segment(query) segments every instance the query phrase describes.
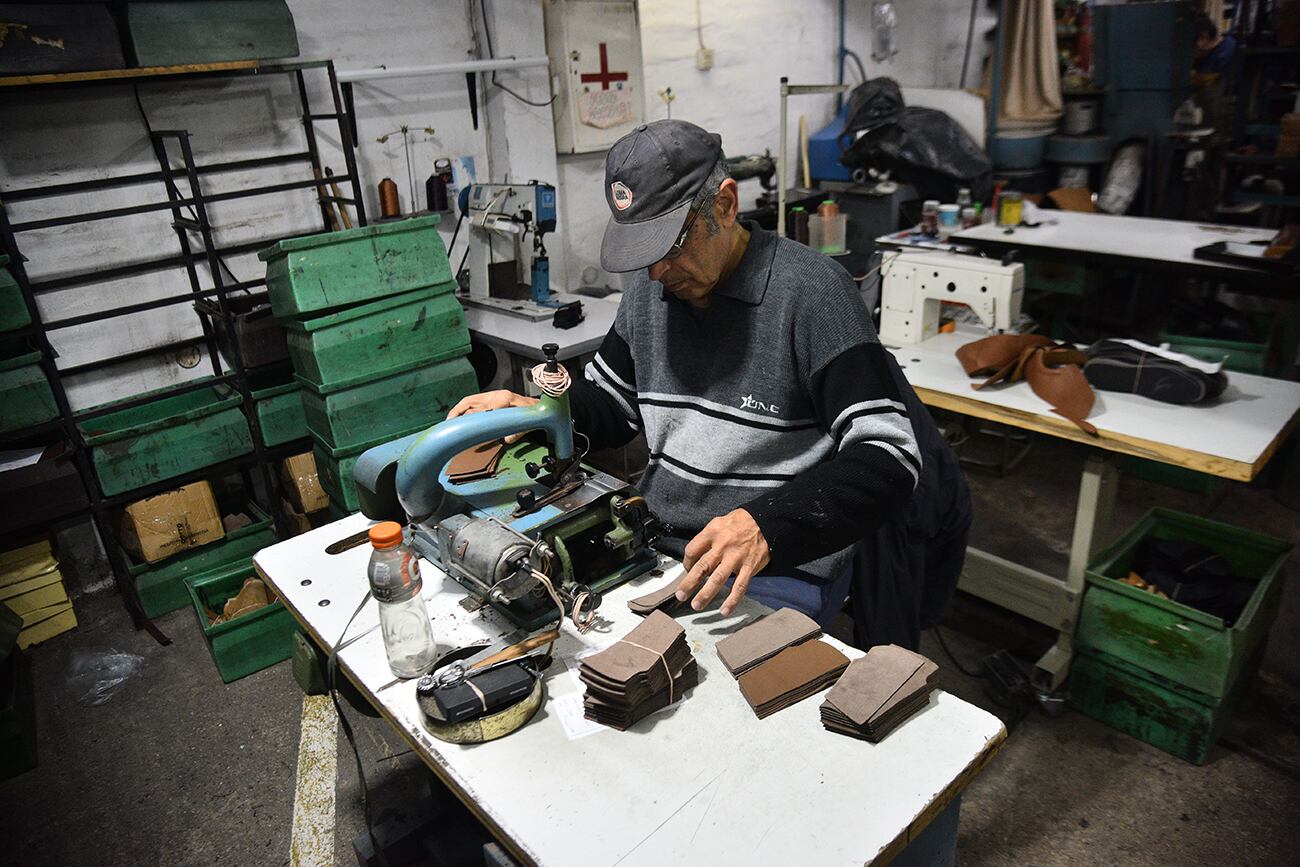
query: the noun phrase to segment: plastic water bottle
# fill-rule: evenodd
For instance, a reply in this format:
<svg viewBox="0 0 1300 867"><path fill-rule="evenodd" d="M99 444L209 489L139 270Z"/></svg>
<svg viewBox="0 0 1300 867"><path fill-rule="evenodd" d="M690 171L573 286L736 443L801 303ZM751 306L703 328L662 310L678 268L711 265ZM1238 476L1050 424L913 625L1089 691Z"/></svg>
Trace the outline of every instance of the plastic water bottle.
<svg viewBox="0 0 1300 867"><path fill-rule="evenodd" d="M421 595L422 583L419 572L418 559L403 543L403 530L400 524L388 520L369 528L369 538L373 548L367 572L372 593L378 603L382 637L391 670L398 678L411 678L425 674L436 659L437 649L425 602Z"/></svg>

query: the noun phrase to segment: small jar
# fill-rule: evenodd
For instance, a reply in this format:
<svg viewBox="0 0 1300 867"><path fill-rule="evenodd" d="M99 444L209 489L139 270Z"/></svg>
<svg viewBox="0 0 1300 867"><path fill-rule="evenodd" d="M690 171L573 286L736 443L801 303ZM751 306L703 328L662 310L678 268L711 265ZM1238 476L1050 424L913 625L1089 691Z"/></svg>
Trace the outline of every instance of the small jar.
<svg viewBox="0 0 1300 867"><path fill-rule="evenodd" d="M959 229L960 210L957 204L944 204L939 207L938 222L938 236L944 240Z"/></svg>
<svg viewBox="0 0 1300 867"><path fill-rule="evenodd" d="M1020 225L1022 218L1023 197L1021 193L1013 191L1004 191L1001 195L999 202L998 222L999 226L1016 227Z"/></svg>
<svg viewBox="0 0 1300 867"><path fill-rule="evenodd" d="M939 227L939 218L940 204L938 200L924 200L921 215L921 233L927 236L934 237L938 235Z"/></svg>
<svg viewBox="0 0 1300 867"><path fill-rule="evenodd" d="M979 224L979 216L976 207L964 207L961 212L961 228L965 229L973 227Z"/></svg>

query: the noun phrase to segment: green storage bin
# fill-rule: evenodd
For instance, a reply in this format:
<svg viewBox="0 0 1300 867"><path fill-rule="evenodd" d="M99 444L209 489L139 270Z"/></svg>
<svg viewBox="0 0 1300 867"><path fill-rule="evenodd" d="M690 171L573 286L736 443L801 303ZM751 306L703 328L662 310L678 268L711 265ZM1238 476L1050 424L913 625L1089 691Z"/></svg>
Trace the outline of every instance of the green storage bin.
<svg viewBox="0 0 1300 867"><path fill-rule="evenodd" d="M303 390L297 381L253 391L251 395L254 401L263 443L267 446L274 446L307 436L308 431L303 399Z"/></svg>
<svg viewBox="0 0 1300 867"><path fill-rule="evenodd" d="M171 0L167 2L130 2L126 4L126 23L135 64L142 67L206 64L230 61L297 57L299 49L294 19L285 0Z"/></svg>
<svg viewBox="0 0 1300 867"><path fill-rule="evenodd" d="M168 396L169 388L147 393L160 398L147 404L110 413L79 423L86 445L91 447L93 462L105 495L111 496L171 478L246 454L253 448L248 424L241 410L241 396L224 386L213 386ZM104 404L97 408L109 407L134 398Z"/></svg>
<svg viewBox="0 0 1300 867"><path fill-rule="evenodd" d="M468 354L469 340L463 308L450 292L439 289L421 289L307 320L286 322L287 345L298 379L318 390L337 390L392 374L421 362L428 364Z"/></svg>
<svg viewBox="0 0 1300 867"><path fill-rule="evenodd" d="M432 425L444 419L448 411L462 398L478 391L477 377L467 358L454 358L431 365L421 362L412 369L345 389L318 390L308 386L301 391L307 426L316 440L331 449L348 449L384 436L384 431Z"/></svg>
<svg viewBox="0 0 1300 867"><path fill-rule="evenodd" d="M224 683L229 683L291 657L296 626L293 616L278 599L269 605L224 623L209 626L205 608L219 613L227 600L236 595L246 579L257 576L250 559L233 565L224 570L186 579L185 583L203 634Z"/></svg>
<svg viewBox="0 0 1300 867"><path fill-rule="evenodd" d="M428 429L433 422L378 436L373 440L346 448L331 448L318 441L314 445L314 454L319 482L331 499L331 506L340 505L347 510L344 516L360 511L359 497L357 493L353 473L358 457L368 449Z"/></svg>
<svg viewBox="0 0 1300 867"><path fill-rule="evenodd" d="M1026 257L1024 261L1024 284L1027 289L1057 294L1081 296L1095 289L1099 284L1100 277L1098 272L1082 264L1044 257Z"/></svg>
<svg viewBox="0 0 1300 867"><path fill-rule="evenodd" d="M34 688L30 659L15 647L0 663L0 780L7 780L37 766L37 741Z"/></svg>
<svg viewBox="0 0 1300 867"><path fill-rule="evenodd" d="M232 563L248 560L257 552L277 541L272 519L254 504L249 502L247 509L253 522L228 533L221 540L168 559L159 564L133 564L129 566L146 615L152 618L186 606L190 599L185 583L185 579L228 569Z"/></svg>
<svg viewBox="0 0 1300 867"><path fill-rule="evenodd" d="M1166 509L1152 509L1118 541L1097 556L1087 571L1087 583L1076 638L1076 646L1106 653L1191 690L1217 699L1229 695L1265 642L1278 608L1282 591L1281 568L1292 546L1281 540L1225 524ZM1115 580L1129 575L1141 545L1146 538L1192 540L1208 546L1227 559L1235 575L1258 582L1254 592L1234 625L1229 627L1218 617Z"/></svg>
<svg viewBox="0 0 1300 867"><path fill-rule="evenodd" d="M445 246L436 230L439 215L426 215L369 226L284 240L258 254L267 267L266 279L273 312L279 318L301 318L425 287L440 286L449 292L455 285Z"/></svg>
<svg viewBox="0 0 1300 867"><path fill-rule="evenodd" d="M19 285L6 266L10 260L8 256L0 254L0 333L24 328L31 323L31 317Z"/></svg>
<svg viewBox="0 0 1300 867"><path fill-rule="evenodd" d="M1270 373L1271 361L1270 354L1276 322L1275 316L1271 314L1261 314L1255 318L1261 333L1270 334L1269 338L1261 342L1240 341L1184 335L1164 330L1159 331L1159 342L1169 342L1171 349L1211 363L1223 361L1225 370L1258 375Z"/></svg>
<svg viewBox="0 0 1300 867"><path fill-rule="evenodd" d="M1074 657L1069 680L1069 704L1079 711L1158 748L1195 764L1204 764L1212 746L1223 732L1248 682L1242 680L1226 698L1218 698L1194 691L1107 654L1084 651Z"/></svg>
<svg viewBox="0 0 1300 867"><path fill-rule="evenodd" d="M59 414L51 386L40 364L41 352L29 352L13 357L0 359L0 433L8 432L45 423L57 418Z"/></svg>

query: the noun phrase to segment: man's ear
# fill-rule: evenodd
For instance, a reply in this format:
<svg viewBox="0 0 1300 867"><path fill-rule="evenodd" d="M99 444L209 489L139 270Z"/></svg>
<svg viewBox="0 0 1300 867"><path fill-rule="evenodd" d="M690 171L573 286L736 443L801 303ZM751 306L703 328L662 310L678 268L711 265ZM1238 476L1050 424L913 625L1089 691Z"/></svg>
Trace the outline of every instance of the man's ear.
<svg viewBox="0 0 1300 867"><path fill-rule="evenodd" d="M738 184L733 178L726 178L719 187L719 191L715 203L715 213L721 226L728 229L737 219L739 204Z"/></svg>

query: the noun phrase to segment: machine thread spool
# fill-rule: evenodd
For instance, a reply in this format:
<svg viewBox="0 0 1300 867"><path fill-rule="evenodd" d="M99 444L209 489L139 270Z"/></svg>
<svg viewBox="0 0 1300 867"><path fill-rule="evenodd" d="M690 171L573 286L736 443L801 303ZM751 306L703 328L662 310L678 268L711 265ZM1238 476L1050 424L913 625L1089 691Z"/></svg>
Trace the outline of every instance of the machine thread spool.
<svg viewBox="0 0 1300 867"><path fill-rule="evenodd" d="M400 202L398 188L394 180L390 178L384 178L378 185L381 218L392 218L401 216Z"/></svg>
<svg viewBox="0 0 1300 867"><path fill-rule="evenodd" d="M530 370L533 381L543 393L551 397L558 397L566 393L571 384L571 378L566 368L558 363L554 364L555 371L548 369L553 363L545 362L535 366Z"/></svg>

